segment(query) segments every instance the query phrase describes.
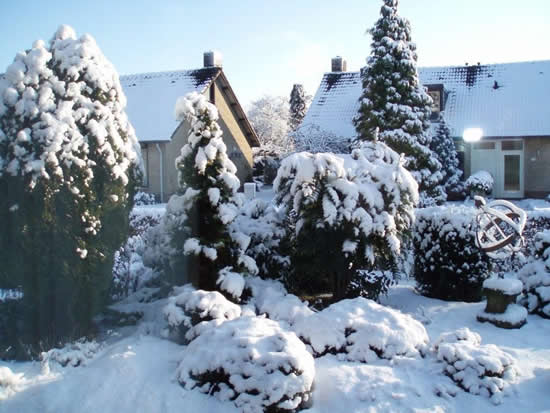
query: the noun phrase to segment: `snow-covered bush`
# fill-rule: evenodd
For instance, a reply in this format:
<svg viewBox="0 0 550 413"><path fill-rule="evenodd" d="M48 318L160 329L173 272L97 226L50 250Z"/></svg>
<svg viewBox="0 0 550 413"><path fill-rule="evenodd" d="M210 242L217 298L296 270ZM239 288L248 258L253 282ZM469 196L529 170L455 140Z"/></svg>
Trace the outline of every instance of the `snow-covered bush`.
<svg viewBox="0 0 550 413"><path fill-rule="evenodd" d="M491 174L486 171L482 170L473 174L466 180L465 185L468 192L485 196L491 194L493 190L494 180Z"/></svg>
<svg viewBox="0 0 550 413"><path fill-rule="evenodd" d="M313 153L329 153L343 154L350 153L351 143L351 139L348 137L339 136L331 132L321 129L317 124L308 124L306 125L302 125L291 134L294 141L296 151L305 151Z"/></svg>
<svg viewBox="0 0 550 413"><path fill-rule="evenodd" d="M177 378L184 388L189 390L195 388L204 393L213 395L223 401L232 401L241 411L250 413L298 411L307 406L310 402L315 370L313 358L307 351L305 346L294 333L283 330L277 322L259 317L242 317L235 320L225 322L215 329L209 329L194 340L183 350L183 355L177 371Z"/></svg>
<svg viewBox="0 0 550 413"><path fill-rule="evenodd" d="M135 194L134 199L134 205L137 206L152 205L156 204L156 202L154 194L153 194L140 191Z"/></svg>
<svg viewBox="0 0 550 413"><path fill-rule="evenodd" d="M429 132L432 101L419 81L417 70L417 59L416 46L411 37L411 27L409 21L398 14L398 0L383 0L381 16L369 32L373 36L366 68L362 72L363 93L360 98L360 108L354 121L359 140L374 141L378 139L400 154L405 154L405 166L413 175L419 186L420 206L430 206L444 202L446 198L444 190L441 184L443 178L440 163L430 148L431 137Z"/></svg>
<svg viewBox="0 0 550 413"><path fill-rule="evenodd" d="M470 393L490 397L493 404L500 404L502 400L502 393L515 379L516 375L515 362L512 356L504 352L495 345L481 345L481 337L467 328L463 328L451 333L445 333L440 336L434 347L438 360L444 364L444 373L448 376L461 388Z"/></svg>
<svg viewBox="0 0 550 413"><path fill-rule="evenodd" d="M414 357L425 354L428 348L429 338L423 325L409 315L404 314L398 311L378 304L370 300L360 297L350 300L344 300L334 304L319 312L305 318L300 318L292 328L301 339L306 343L314 356L318 357L328 353L338 354L342 353L345 360L370 363L380 358L387 359L392 359L398 356Z"/></svg>
<svg viewBox="0 0 550 413"><path fill-rule="evenodd" d="M523 281L524 289L523 293L520 299L520 303L525 306L530 313L534 313L546 318L550 318L550 231L546 230L535 235L535 255L530 260L519 272L518 276Z"/></svg>
<svg viewBox="0 0 550 413"><path fill-rule="evenodd" d="M24 374L22 373L15 373L8 367L0 366L0 401L6 399L14 394L20 390L25 381Z"/></svg>
<svg viewBox="0 0 550 413"><path fill-rule="evenodd" d="M263 278L280 278L289 271L290 264L290 260L288 256L289 250L289 246L287 240L287 231L286 224L288 220L286 216L286 209L266 202L260 199L253 199L245 204L237 217L231 225L232 229L235 233L242 233L250 238L250 242L246 253L251 256L255 260L259 270L258 275Z"/></svg>
<svg viewBox="0 0 550 413"><path fill-rule="evenodd" d="M178 333L176 339L178 342L185 343L191 341L205 331L211 328L217 327L227 320L231 320L241 316L241 308L237 305L229 301L220 293L216 291L210 291L196 290L189 285L182 287L176 287L175 291L176 295L169 298L169 303L165 306L163 311L170 330Z"/></svg>
<svg viewBox="0 0 550 413"><path fill-rule="evenodd" d="M433 207L417 210L413 239L415 253L414 276L417 282L418 290L424 295L445 300L477 301L481 299L482 286L483 282L490 274L491 265L489 257L476 246L476 230L475 209L466 207Z"/></svg>
<svg viewBox="0 0 550 413"><path fill-rule="evenodd" d="M409 172L402 166L401 157L381 142L365 142L359 149L355 149L350 157L346 158L349 165L344 165L344 159L332 154L312 154L304 152L291 155L283 160L274 184L278 202L286 206L292 225L288 226L293 249L291 253L292 270L284 282L291 292L312 293L332 292L334 301L355 295L359 292L350 290L351 282L360 278L365 288L360 293L370 298L377 298L376 292L385 292L379 284L369 286L361 270L391 269L400 253L401 241L414 221L414 207L418 199L416 183Z"/></svg>
<svg viewBox="0 0 550 413"><path fill-rule="evenodd" d="M254 260L244 254L250 240L246 237L230 233L229 226L238 214L244 200L236 194L241 184L236 175L236 168L226 154L226 146L221 137L222 131L217 122L219 116L216 107L207 101L206 96L193 92L178 99L175 109L176 118L187 122L190 126L189 136L176 161L176 166L178 170L181 194L176 194L170 199L163 224L155 244L169 248L168 253L162 254L175 283L190 281L199 288L206 290L215 290L220 269L230 266L235 270L255 274L257 270ZM162 239L164 233L168 234L168 239Z"/></svg>
<svg viewBox="0 0 550 413"><path fill-rule="evenodd" d="M41 362L44 369L49 369L49 362L55 362L64 367L69 366L74 367L83 366L96 355L101 348L101 345L95 341L87 341L84 337L74 342L66 344L63 348L55 348L41 354Z"/></svg>
<svg viewBox="0 0 550 413"><path fill-rule="evenodd" d="M91 330L93 317L103 306L111 278L113 255L128 236L128 215L132 207L134 194L141 180L140 151L134 131L125 114L126 101L115 69L104 56L90 34L77 38L73 28L61 26L47 45L42 41L35 42L30 50L18 53L0 81L0 229L0 263L0 288L13 288L12 283L23 288L28 317L21 327L26 331L15 331L11 337L15 344L28 343L38 347L40 342L51 344L84 335Z"/></svg>

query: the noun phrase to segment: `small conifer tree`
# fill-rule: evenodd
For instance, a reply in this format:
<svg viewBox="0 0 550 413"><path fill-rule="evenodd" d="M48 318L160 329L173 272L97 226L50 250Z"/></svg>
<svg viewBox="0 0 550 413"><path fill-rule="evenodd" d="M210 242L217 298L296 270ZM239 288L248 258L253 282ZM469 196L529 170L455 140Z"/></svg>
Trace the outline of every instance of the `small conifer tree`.
<svg viewBox="0 0 550 413"><path fill-rule="evenodd" d="M450 130L444 118L443 112L441 113L435 134L432 139L431 146L433 153L437 155L442 166L443 182L444 190L448 197L452 197L462 192L463 187L461 179L462 175L459 165L458 155L454 141L450 134Z"/></svg>
<svg viewBox="0 0 550 413"><path fill-rule="evenodd" d="M0 288L21 287L23 292L22 309L24 322L9 333L16 346L27 345L35 350L41 345L48 346L89 333L92 328L92 318L104 305L111 278L114 253L127 237L129 212L133 205L133 196L141 178L139 147L133 130L124 112L126 101L115 70L103 55L93 38L87 34L77 39L74 30L67 26L61 26L47 46L43 41L37 41L31 49L17 55L0 82L0 228Z"/></svg>
<svg viewBox="0 0 550 413"><path fill-rule="evenodd" d="M295 84L291 92L290 97L289 124L290 133L291 132L295 131L300 125L307 112L307 106L306 97L303 85L299 84Z"/></svg>
<svg viewBox="0 0 550 413"><path fill-rule="evenodd" d="M440 170L441 165L430 149L429 120L431 113L431 99L419 83L416 65L417 60L416 47L412 41L410 23L397 14L398 0L383 0L384 4L381 9L381 17L369 31L372 36L371 53L367 61L367 65L362 74L363 92L360 98L360 110L354 121L359 140L373 141L378 134L380 140L397 152L405 155L405 167L412 172L419 185L421 205L444 202L446 196L440 184L442 177Z"/></svg>

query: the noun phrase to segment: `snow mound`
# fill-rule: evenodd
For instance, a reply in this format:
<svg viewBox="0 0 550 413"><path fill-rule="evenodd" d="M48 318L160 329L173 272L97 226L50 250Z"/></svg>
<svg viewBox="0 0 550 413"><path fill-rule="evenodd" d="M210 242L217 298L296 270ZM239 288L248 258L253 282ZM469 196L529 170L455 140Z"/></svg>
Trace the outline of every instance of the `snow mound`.
<svg viewBox="0 0 550 413"><path fill-rule="evenodd" d="M217 284L222 292L224 292L230 296L234 300L239 300L243 292L245 286L245 282L244 278L241 274L231 271L232 267L226 267L219 271L219 276L217 282Z"/></svg>
<svg viewBox="0 0 550 413"><path fill-rule="evenodd" d="M305 407L311 396L312 386L315 373L314 361L303 344L294 333L283 330L277 322L259 317L243 317L224 323L217 328L208 330L185 348L177 373L177 378L184 388L188 390L198 388L202 393L212 394L222 401L231 401L244 412L285 411L295 411Z"/></svg>
<svg viewBox="0 0 550 413"><path fill-rule="evenodd" d="M282 283L271 280L265 280L255 277L248 277L246 287L250 289L252 297L249 304L254 306L255 310L258 314L264 314L269 318L273 320L286 322L291 325L295 324L297 320L307 318L315 313L308 307L307 303L302 302L296 295L288 294Z"/></svg>
<svg viewBox="0 0 550 413"><path fill-rule="evenodd" d="M44 368L49 369L49 362L54 362L64 367L69 366L73 367L84 366L96 355L101 348L101 345L95 341L87 341L84 337L74 342L66 344L64 347L52 349L46 352L41 352L41 361Z"/></svg>
<svg viewBox="0 0 550 413"><path fill-rule="evenodd" d="M438 358L444 365L444 373L448 376L462 389L473 394L489 397L494 404L500 404L502 400L502 395L509 385L515 381L516 371L514 358L495 345L481 345L481 337L467 328L463 328L454 332L441 334L434 347Z"/></svg>
<svg viewBox="0 0 550 413"><path fill-rule="evenodd" d="M523 285L521 281L516 279L506 278L508 279L498 278L491 278L483 281L483 288L492 290L499 291L507 295L516 295L522 292Z"/></svg>
<svg viewBox="0 0 550 413"><path fill-rule="evenodd" d="M0 366L0 400L6 399L14 394L18 391L25 379L23 378L24 374L22 373L13 373L11 369L7 367Z"/></svg>
<svg viewBox="0 0 550 413"><path fill-rule="evenodd" d="M191 341L205 331L215 327L220 326L223 322L237 318L241 316L241 308L228 300L220 293L216 291L213 292L200 290L196 290L189 285L180 288L176 288L177 295L169 298L169 302L164 308L164 315L171 330L179 330L180 336L179 338L182 342Z"/></svg>
<svg viewBox="0 0 550 413"><path fill-rule="evenodd" d="M427 333L423 325L411 317L393 309L378 304L373 301L359 297L338 302L321 311L301 320L293 327L300 338L308 344L314 356L318 357L328 353L345 353L344 358L350 361L367 362L373 362L379 358L392 359L397 356L415 356L422 355L426 352L429 340Z"/></svg>

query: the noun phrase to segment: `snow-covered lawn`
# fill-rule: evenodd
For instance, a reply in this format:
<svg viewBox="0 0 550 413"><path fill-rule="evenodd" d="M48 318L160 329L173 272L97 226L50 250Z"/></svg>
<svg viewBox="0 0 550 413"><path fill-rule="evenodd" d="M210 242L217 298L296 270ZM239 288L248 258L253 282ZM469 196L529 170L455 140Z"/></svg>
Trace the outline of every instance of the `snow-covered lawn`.
<svg viewBox="0 0 550 413"><path fill-rule="evenodd" d="M548 384L550 376L550 322L537 316L528 316L528 324L517 330L500 329L490 324L476 322L476 314L484 308L485 303L445 302L416 295L411 282L403 282L391 290L381 303L411 315L423 323L430 337L430 344L434 345L440 334L466 327L480 335L482 344L494 344L514 359L518 375L513 383L505 389L501 404L496 407L488 397L470 394L456 388L452 380L442 373L443 366L431 351L425 358L395 358L391 361L379 359L368 364L345 361L337 355L326 355L315 360L316 375L311 412L457 411L539 412L549 408ZM106 333L99 352L82 367L64 367L50 361L50 371L44 370L40 363L0 363L0 385L7 366L13 374L10 386L0 388L0 412L74 412L78 411L125 412L213 412L226 413L238 411L231 402L221 402L196 390L185 391L176 380L176 370L184 348L161 337L163 300L147 304L138 303L135 297L130 297L122 308L145 311L145 315L140 324L114 332Z"/></svg>

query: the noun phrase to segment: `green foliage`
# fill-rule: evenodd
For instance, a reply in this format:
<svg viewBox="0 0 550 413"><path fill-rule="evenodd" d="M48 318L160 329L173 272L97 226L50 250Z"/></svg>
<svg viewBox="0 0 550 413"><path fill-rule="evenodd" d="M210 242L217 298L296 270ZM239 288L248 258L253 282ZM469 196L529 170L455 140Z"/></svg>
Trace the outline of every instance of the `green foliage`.
<svg viewBox="0 0 550 413"><path fill-rule="evenodd" d="M116 73L89 35L77 40L71 28L61 26L47 49L42 42L36 42L33 49L18 55L6 73L6 80L0 87L0 95L5 97L0 103L0 221L0 263L0 288L20 287L23 291L21 324L13 325L5 342L17 349L13 355L17 358L28 357L30 347L32 353L93 332L92 318L105 304L110 280L114 253L127 237L129 212L132 207L134 194L141 177L137 141L123 111L125 101Z"/></svg>

